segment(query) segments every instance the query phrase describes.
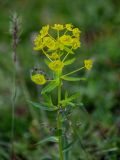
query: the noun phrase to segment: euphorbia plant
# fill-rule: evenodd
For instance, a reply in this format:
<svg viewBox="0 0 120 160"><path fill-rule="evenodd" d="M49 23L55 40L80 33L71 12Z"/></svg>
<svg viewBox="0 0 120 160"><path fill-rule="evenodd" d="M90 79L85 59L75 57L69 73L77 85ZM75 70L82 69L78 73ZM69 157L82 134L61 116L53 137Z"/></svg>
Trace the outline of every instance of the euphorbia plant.
<svg viewBox="0 0 120 160"><path fill-rule="evenodd" d="M69 97L66 91L65 96L64 100L61 97L63 82L64 81L76 81L85 80L85 78L81 77L76 77L70 76L73 74L81 70L85 69L90 70L92 66L92 60L84 60L83 65L83 66L68 73L64 73L64 69L67 65L71 65L75 60L75 50L79 48L81 45L80 41L80 37L81 31L77 28L76 28L71 24L64 24L66 25L59 24L55 24L52 26L48 26L50 25L43 26L38 35L35 37L34 42L34 50L42 52L42 53L45 57L45 63L48 67L53 76L48 79L44 73L38 70L34 73L31 74L31 77L32 81L38 85L43 85L43 90L42 88L41 94L46 95L51 93L56 87L58 91L57 94L57 98L58 100L56 105L53 105L52 101L50 99L50 103L44 102L42 104L42 109L44 109L56 111L57 122L56 126L57 126L58 135L54 137L56 141L57 143L58 141L59 152L59 156L60 160L64 160L63 149L63 141L62 137L63 133L63 129L62 128L64 120L63 116L60 111L65 111L69 104L69 106L74 106L73 100L76 99L76 98L78 94L73 95ZM40 106L40 104L33 103L34 106ZM69 59L69 55L71 55L74 57L71 59Z"/></svg>

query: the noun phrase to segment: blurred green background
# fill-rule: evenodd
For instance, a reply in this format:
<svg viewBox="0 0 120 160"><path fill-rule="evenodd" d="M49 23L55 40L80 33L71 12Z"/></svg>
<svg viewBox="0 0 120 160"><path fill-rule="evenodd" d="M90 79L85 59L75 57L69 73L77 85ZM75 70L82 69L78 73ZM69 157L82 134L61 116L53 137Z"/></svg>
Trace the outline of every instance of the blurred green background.
<svg viewBox="0 0 120 160"><path fill-rule="evenodd" d="M80 97L76 101L84 104L74 110L69 120L70 123L77 129L78 141L74 143L69 154L69 160L120 160L120 1L118 0L73 0L43 0L45 1L39 0L0 0L0 160L9 160L10 158L11 137L12 105L12 99L14 88L14 65L12 61L12 39L9 32L10 26L10 17L12 12L16 11L22 18L21 36L19 44L17 48L17 58L18 62L16 68L16 85L15 114L14 153L14 160L44 160L57 159L58 155L57 145L53 143L48 143L36 146L34 144L46 137L53 134L52 130L55 128L55 117L52 113L48 113L35 108L28 103L27 100L32 100L38 102L42 100L40 93L41 87L38 87L31 82L30 77L30 71L34 66L38 66L47 72L47 67L42 63L43 59L41 55L34 52L32 48L32 38L34 34L39 31L42 26L46 24L63 23L71 23L80 28L82 32L81 37L82 44L80 49L78 49L76 54L77 59L71 68L67 67L65 73L83 64L83 59L90 58L94 59L94 64L93 69L89 72L84 73L84 76L88 77L86 82L65 83L64 90L68 90L71 94L75 92L80 92ZM71 135L71 130L68 130L68 137L75 139ZM77 74L81 77L81 72ZM79 122L81 125L77 126Z"/></svg>

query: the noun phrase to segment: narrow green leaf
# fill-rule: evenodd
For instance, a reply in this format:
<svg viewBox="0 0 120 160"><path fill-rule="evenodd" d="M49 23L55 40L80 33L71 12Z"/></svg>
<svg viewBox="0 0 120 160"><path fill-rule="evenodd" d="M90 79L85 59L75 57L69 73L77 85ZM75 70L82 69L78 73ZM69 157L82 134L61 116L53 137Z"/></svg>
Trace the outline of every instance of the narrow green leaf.
<svg viewBox="0 0 120 160"><path fill-rule="evenodd" d="M58 109L54 107L52 108L42 105L42 104L30 101L27 102L31 103L34 107L36 107L43 110L50 111L56 111Z"/></svg>
<svg viewBox="0 0 120 160"><path fill-rule="evenodd" d="M73 141L69 143L66 147L63 148L63 151L64 153L69 151L72 147L77 141L78 140L73 140Z"/></svg>
<svg viewBox="0 0 120 160"><path fill-rule="evenodd" d="M48 85L43 88L41 94L46 94L44 93L50 92L54 89L59 85L59 80L55 80L57 81L51 81Z"/></svg>
<svg viewBox="0 0 120 160"><path fill-rule="evenodd" d="M69 102L69 104L71 107L75 107L76 106L75 103L71 102Z"/></svg>
<svg viewBox="0 0 120 160"><path fill-rule="evenodd" d="M45 104L48 106L54 106L52 100L51 96L46 94L43 95L43 96L45 100L45 101L44 105Z"/></svg>
<svg viewBox="0 0 120 160"><path fill-rule="evenodd" d="M67 81L75 81L86 80L86 78L73 77L64 76L62 77L61 78Z"/></svg>
<svg viewBox="0 0 120 160"><path fill-rule="evenodd" d="M75 60L75 58L71 58L73 59L70 59L64 62L64 65L68 65L72 64Z"/></svg>
<svg viewBox="0 0 120 160"><path fill-rule="evenodd" d="M51 137L48 137L38 142L36 145L38 145L49 142L53 142L57 143L58 141L58 137L53 136L49 136Z"/></svg>
<svg viewBox="0 0 120 160"><path fill-rule="evenodd" d="M81 94L77 93L73 95L68 98L67 97L67 101L71 101L77 98L77 97Z"/></svg>
<svg viewBox="0 0 120 160"><path fill-rule="evenodd" d="M64 106L65 106L70 103L71 103L72 100L76 99L79 95L79 93L77 93L67 98L65 98L65 99L60 101L60 103Z"/></svg>

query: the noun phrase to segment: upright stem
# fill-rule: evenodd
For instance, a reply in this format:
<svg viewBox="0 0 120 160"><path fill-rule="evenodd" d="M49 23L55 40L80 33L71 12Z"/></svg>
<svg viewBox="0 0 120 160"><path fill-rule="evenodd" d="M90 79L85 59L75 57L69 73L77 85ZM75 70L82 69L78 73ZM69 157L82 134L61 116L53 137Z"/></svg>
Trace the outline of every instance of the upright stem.
<svg viewBox="0 0 120 160"><path fill-rule="evenodd" d="M63 156L62 147L62 135L61 134L57 136L59 136L59 152L60 160L63 160ZM59 131L63 131L60 129L62 129L61 116L59 111L58 110L58 114L57 117L58 115L57 120L57 127ZM61 81L60 79L60 83L58 87L58 108L60 109L61 93Z"/></svg>

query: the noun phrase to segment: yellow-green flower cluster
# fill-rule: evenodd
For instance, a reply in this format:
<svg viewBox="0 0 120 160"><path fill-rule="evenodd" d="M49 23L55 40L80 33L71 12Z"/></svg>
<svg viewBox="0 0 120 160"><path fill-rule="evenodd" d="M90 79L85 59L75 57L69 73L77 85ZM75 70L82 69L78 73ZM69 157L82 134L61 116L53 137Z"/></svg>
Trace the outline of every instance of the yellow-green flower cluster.
<svg viewBox="0 0 120 160"><path fill-rule="evenodd" d="M50 28L60 31L58 30L63 30L64 28L65 27L61 24L53 24L55 25Z"/></svg>
<svg viewBox="0 0 120 160"><path fill-rule="evenodd" d="M34 50L40 51L41 50L44 55L50 60L46 62L50 70L51 70L58 73L54 75L58 75L62 74L62 71L64 67L67 63L66 62L68 61L65 61L69 54L74 53L74 49L75 50L80 47L81 43L80 42L80 37L81 31L79 30L80 29L75 27L71 24L64 24L66 25L60 24L54 24L53 26L47 25L42 27L42 28L39 33L34 40ZM32 81L37 84L40 85L44 85L47 81L43 74L41 74L37 73L37 74L31 76ZM92 67L93 61L88 59L89 60L84 60L84 66L78 69L67 74L65 75L69 75L74 73L84 68L88 70L90 70ZM50 34L53 33L55 34Z"/></svg>
<svg viewBox="0 0 120 160"><path fill-rule="evenodd" d="M61 71L63 69L64 65L64 63L63 62L59 60L55 60L55 61L49 63L49 68L54 71L57 72Z"/></svg>
<svg viewBox="0 0 120 160"><path fill-rule="evenodd" d="M53 60L56 60L60 58L60 56L57 52L53 52L51 55L47 55Z"/></svg>
<svg viewBox="0 0 120 160"><path fill-rule="evenodd" d="M42 28L39 33L34 40L34 50L39 50L37 51L45 49L47 51L51 51L51 52L55 50L60 50L64 51L64 50L66 46L70 48L71 50L76 49L79 47L80 47L80 33L81 31L77 28L73 27L73 25L69 24L64 25L60 24L54 24L54 26L51 26L47 25L43 27ZM53 30L57 32L56 37L54 35L54 37L48 33L52 30ZM60 32L63 31L65 32Z"/></svg>
<svg viewBox="0 0 120 160"><path fill-rule="evenodd" d="M48 26L50 25L43 26L39 33L34 40L34 50L40 51L41 49L44 55L51 60L50 64L48 65L50 69L56 72L62 70L64 66L64 64L61 60L61 56L66 54L66 55L70 53L75 53L72 51L80 47L80 35L81 31L77 28L76 28L71 24L64 24L66 25L59 24L55 24L52 26ZM49 32L54 31L54 36Z"/></svg>
<svg viewBox="0 0 120 160"><path fill-rule="evenodd" d="M31 80L36 84L38 85L42 85L46 83L46 80L43 74L36 74L31 76Z"/></svg>
<svg viewBox="0 0 120 160"><path fill-rule="evenodd" d="M91 69L93 65L93 61L89 59L88 60L84 60L84 65L87 70L91 70Z"/></svg>

